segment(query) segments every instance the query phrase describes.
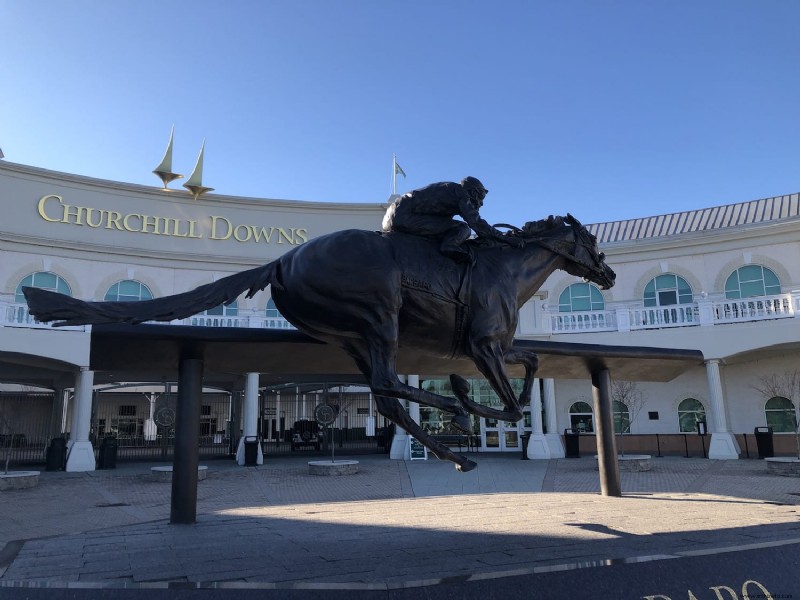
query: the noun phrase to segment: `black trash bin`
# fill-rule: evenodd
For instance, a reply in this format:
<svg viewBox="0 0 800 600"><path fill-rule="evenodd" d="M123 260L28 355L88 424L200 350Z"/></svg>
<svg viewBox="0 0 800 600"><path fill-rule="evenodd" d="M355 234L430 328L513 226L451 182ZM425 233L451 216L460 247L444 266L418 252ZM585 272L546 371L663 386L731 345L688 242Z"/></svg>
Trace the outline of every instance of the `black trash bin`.
<svg viewBox="0 0 800 600"><path fill-rule="evenodd" d="M258 461L258 438L254 436L249 436L244 438L244 466L256 466Z"/></svg>
<svg viewBox="0 0 800 600"><path fill-rule="evenodd" d="M580 458L579 437L580 434L578 430L574 429L565 429L564 433L565 449L565 458Z"/></svg>
<svg viewBox="0 0 800 600"><path fill-rule="evenodd" d="M47 447L46 454L46 471L57 471L65 469L66 453L66 440L61 437L51 439L51 444Z"/></svg>
<svg viewBox="0 0 800 600"><path fill-rule="evenodd" d="M773 429L770 427L756 427L754 433L756 440L759 458L767 458L774 457L773 434Z"/></svg>
<svg viewBox="0 0 800 600"><path fill-rule="evenodd" d="M98 469L111 469L116 468L116 464L118 447L118 441L116 437L112 436L103 437L99 451L98 464Z"/></svg>
<svg viewBox="0 0 800 600"><path fill-rule="evenodd" d="M528 460L528 446L531 435L531 432L526 432L521 435L522 445L521 460Z"/></svg>

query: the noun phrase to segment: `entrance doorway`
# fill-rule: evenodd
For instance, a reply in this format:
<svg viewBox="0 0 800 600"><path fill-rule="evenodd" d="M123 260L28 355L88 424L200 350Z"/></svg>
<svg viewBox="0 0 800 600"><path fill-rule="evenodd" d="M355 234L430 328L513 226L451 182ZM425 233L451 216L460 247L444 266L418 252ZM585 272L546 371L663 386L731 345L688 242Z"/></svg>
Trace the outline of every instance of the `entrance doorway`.
<svg viewBox="0 0 800 600"><path fill-rule="evenodd" d="M530 411L525 411L522 420L515 422L500 421L495 419L482 418L480 420L481 451L487 451L508 452L521 450L521 442L523 433L531 431L530 415Z"/></svg>

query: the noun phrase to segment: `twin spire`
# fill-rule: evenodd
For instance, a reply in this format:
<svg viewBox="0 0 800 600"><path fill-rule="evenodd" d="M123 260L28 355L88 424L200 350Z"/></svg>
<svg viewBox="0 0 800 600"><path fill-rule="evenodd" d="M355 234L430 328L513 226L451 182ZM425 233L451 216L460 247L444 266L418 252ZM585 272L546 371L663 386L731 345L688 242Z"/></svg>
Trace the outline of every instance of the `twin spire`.
<svg viewBox="0 0 800 600"><path fill-rule="evenodd" d="M172 171L172 159L173 147L174 125L171 131L167 148L161 162L152 172L162 181L164 190L168 190L168 184L177 179L183 178L183 175L176 173ZM202 176L205 140L204 140L194 169L188 180L183 185L192 195L195 201L203 194L214 190L214 188L207 187L202 185Z"/></svg>

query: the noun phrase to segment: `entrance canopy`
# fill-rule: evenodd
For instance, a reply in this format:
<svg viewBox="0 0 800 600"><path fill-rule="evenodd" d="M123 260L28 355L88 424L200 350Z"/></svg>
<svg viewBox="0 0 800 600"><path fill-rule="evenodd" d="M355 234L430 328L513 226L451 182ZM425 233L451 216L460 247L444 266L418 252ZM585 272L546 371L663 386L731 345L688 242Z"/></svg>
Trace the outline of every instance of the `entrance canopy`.
<svg viewBox="0 0 800 600"><path fill-rule="evenodd" d="M315 340L296 330L223 328L165 325L115 325L93 325L91 337L90 368L95 371L95 384L110 381L146 381L175 380L181 357L199 358L204 361L204 380L208 383L230 381L248 372L261 373L261 385L318 381L359 383L365 380L351 359L342 349ZM618 380L667 382L703 363L703 354L697 350L568 343L516 339L514 346L534 350L539 356L538 377L561 379L587 379L599 369L608 369ZM444 358L422 354L418 351L404 351L401 347L396 365L400 374L417 374L425 378L447 377L454 372L466 377L481 377L471 360ZM510 377L522 377L525 371L519 365L507 365Z"/></svg>

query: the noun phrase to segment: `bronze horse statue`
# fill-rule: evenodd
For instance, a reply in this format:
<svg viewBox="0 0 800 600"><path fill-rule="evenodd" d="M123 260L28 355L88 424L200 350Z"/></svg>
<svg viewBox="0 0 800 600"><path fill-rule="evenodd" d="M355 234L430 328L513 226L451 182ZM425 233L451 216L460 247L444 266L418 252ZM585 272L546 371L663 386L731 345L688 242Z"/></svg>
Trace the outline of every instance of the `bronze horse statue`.
<svg viewBox="0 0 800 600"><path fill-rule="evenodd" d="M231 301L247 290L247 298L271 285L273 299L280 313L299 330L315 338L342 348L352 357L373 392L379 412L419 440L439 458L451 460L461 472L473 469L477 464L433 439L411 418L397 399L409 400L450 412L456 427L471 433L470 414L514 422L522 417L521 404L528 402L538 361L534 352L512 349L519 308L530 299L554 270L561 269L608 289L614 284L615 276L597 247L596 238L571 215L527 223L521 228L502 226L522 243L519 248L480 239L470 240L476 259L474 266L459 264L440 254L438 241L409 234L346 230L315 238L290 251L271 263L234 274L184 293L140 302L86 302L36 288L23 288L31 315L41 321L61 320L56 325L167 321L187 317ZM488 381L506 408L500 411L469 400L469 384L458 375L450 376L456 399L402 384L395 369L398 347L442 357L469 357ZM520 398L515 395L506 373L505 364L521 364L526 372Z"/></svg>

